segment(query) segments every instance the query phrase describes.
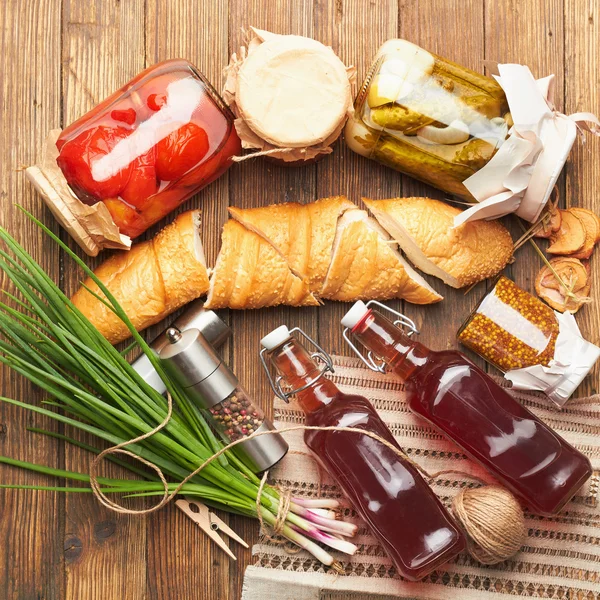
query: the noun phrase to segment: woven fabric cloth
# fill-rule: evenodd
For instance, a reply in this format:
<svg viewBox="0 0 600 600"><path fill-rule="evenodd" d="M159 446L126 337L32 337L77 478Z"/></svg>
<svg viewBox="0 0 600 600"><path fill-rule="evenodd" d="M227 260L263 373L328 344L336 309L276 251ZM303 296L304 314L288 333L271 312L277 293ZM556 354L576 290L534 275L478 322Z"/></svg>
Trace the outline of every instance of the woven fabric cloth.
<svg viewBox="0 0 600 600"><path fill-rule="evenodd" d="M345 502L344 518L360 524L358 534L353 540L360 548L354 557L334 552L334 557L344 565L345 575L332 574L305 551L296 552L282 540L277 544L262 537L253 549L254 563L246 569L242 600L376 600L388 598L435 600L476 600L512 598L516 596L565 600L600 599L600 509L598 502L600 483L600 396L570 401L561 412L552 407L541 395L517 393L517 398L533 412L591 459L594 470L592 478L558 516L548 519L526 512L528 537L523 548L514 558L494 566L482 566L466 553L418 583L408 582L399 577L380 547ZM403 384L393 376L373 373L355 359L334 356L335 372L331 378L342 390L369 398L405 452L430 473L452 468L492 482L488 474L464 455L462 451L429 426L410 413L404 399ZM291 451L270 474L269 481L275 485L291 489L295 495L328 496L342 499L339 490L325 474L321 474L303 442L303 431L285 434ZM479 485L469 478L456 475L443 475L430 482L434 490L447 506L460 489ZM275 423L280 427L303 423L303 413L293 399L288 405L275 398Z"/></svg>

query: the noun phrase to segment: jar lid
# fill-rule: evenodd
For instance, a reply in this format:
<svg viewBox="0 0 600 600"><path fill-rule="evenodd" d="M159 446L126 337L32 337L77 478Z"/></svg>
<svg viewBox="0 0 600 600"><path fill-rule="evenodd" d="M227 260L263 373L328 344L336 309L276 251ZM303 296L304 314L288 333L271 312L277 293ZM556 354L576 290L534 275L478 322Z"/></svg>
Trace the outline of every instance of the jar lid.
<svg viewBox="0 0 600 600"><path fill-rule="evenodd" d="M172 378L176 380L185 388L192 386L208 378L222 364L222 359L200 333L198 329L191 328L181 332L176 328L169 328L166 333L169 342L158 353L163 366Z"/></svg>
<svg viewBox="0 0 600 600"><path fill-rule="evenodd" d="M210 408L229 396L238 387L238 381L234 374L224 363L214 348L197 329L191 328L182 332L173 327L167 330L166 335L168 342L158 353L163 367L170 377L185 389L189 397L204 408Z"/></svg>
<svg viewBox="0 0 600 600"><path fill-rule="evenodd" d="M536 80L527 66L516 64L498 64L497 69L499 75L495 77L505 93L513 123L508 136L487 164L462 182L478 203L455 217L454 227L470 220L497 218L514 212L520 217L530 222L536 222L548 200L576 139L578 131L586 130L600 137L600 121L591 113L578 113L568 116L556 110L553 103L554 75Z"/></svg>
<svg viewBox="0 0 600 600"><path fill-rule="evenodd" d="M341 321L342 326L352 330L365 316L370 310L363 301L358 300L344 316Z"/></svg>
<svg viewBox="0 0 600 600"><path fill-rule="evenodd" d="M249 41L247 53L244 47L239 55L234 54L227 69L227 81L222 95L236 115L236 129L245 148L253 148L285 160L306 160L331 151L330 145L341 133L346 119L353 111L350 80L354 78L354 68L346 68L331 48L313 39L295 35L280 35L252 28L253 38Z"/></svg>
<svg viewBox="0 0 600 600"><path fill-rule="evenodd" d="M247 122L251 129L271 144L287 147L301 147L314 145L327 138L345 118L351 101L350 86L344 65L331 49L312 39L293 35L278 35L268 38L250 54L240 69L237 84L236 100L242 116Z"/></svg>
<svg viewBox="0 0 600 600"><path fill-rule="evenodd" d="M284 325L281 325L262 338L260 342L263 347L267 350L270 351L282 344L286 341L291 337L288 327Z"/></svg>

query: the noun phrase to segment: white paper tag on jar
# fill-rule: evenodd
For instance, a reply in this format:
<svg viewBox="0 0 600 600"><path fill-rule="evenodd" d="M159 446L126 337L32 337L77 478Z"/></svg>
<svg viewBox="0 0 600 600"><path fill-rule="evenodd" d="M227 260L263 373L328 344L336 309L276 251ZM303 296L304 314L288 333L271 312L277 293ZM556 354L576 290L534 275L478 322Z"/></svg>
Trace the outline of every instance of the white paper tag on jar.
<svg viewBox="0 0 600 600"><path fill-rule="evenodd" d="M512 382L514 389L544 392L556 405L562 407L592 368L600 355L600 348L583 338L574 317L571 313L561 313L554 311L559 325L559 331L556 342L554 358L550 362L548 366L536 365L519 369L510 370L505 374L505 378Z"/></svg>
<svg viewBox="0 0 600 600"><path fill-rule="evenodd" d="M553 104L553 75L536 80L527 66L516 64L498 64L499 76L494 76L505 92L514 125L511 129L507 139L487 164L462 183L478 202L457 216L454 221L455 227L472 220L493 219L515 212L520 217L530 222L535 222L546 204L574 143L578 130L600 135L600 122L592 113L577 113L568 116L556 110Z"/></svg>

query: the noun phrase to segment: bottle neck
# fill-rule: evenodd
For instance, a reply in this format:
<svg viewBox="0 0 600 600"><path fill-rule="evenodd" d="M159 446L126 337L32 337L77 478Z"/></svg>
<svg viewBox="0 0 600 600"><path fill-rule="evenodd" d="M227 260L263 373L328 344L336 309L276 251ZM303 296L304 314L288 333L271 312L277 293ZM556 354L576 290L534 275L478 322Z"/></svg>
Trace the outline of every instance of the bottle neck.
<svg viewBox="0 0 600 600"><path fill-rule="evenodd" d="M365 348L378 358L384 361L388 368L405 380L409 378L425 361L430 351L421 344L413 340L401 329L380 313L372 310L353 328L352 333L361 343Z"/></svg>
<svg viewBox="0 0 600 600"><path fill-rule="evenodd" d="M323 366L320 362L315 361L301 343L293 338L291 338L283 344L272 351L269 356L272 363L289 389L298 389L308 384L316 379L322 370ZM309 414L330 403L339 391L336 385L325 377L321 377L304 390L297 392L296 396L303 411Z"/></svg>

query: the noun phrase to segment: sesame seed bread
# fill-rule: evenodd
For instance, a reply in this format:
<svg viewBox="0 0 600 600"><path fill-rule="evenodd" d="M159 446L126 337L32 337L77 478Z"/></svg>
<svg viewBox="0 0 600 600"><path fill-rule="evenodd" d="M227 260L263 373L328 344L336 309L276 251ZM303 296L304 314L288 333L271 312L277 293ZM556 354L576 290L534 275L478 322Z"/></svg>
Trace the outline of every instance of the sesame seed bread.
<svg viewBox="0 0 600 600"><path fill-rule="evenodd" d="M424 272L439 278L447 284L455 288L468 286L497 274L506 266L513 254L513 241L507 229L497 221L480 221L468 222L454 228L454 218L461 210L435 199L410 197L378 200L363 198L363 201L381 225L399 245L401 249L415 266Z"/></svg>
<svg viewBox="0 0 600 600"><path fill-rule="evenodd" d="M364 210L351 210L344 213L339 221L331 258L331 263L321 293L321 298L342 301L404 299L415 304L430 304L443 299L404 259L387 233Z"/></svg>
<svg viewBox="0 0 600 600"><path fill-rule="evenodd" d="M270 243L288 262L290 268L295 275L307 279L311 291L319 293L322 287L330 264L332 249L339 217L347 210L358 207L344 196L336 196L317 200L308 204L301 204L294 202L271 205L263 207L244 209L229 207L230 215L248 229L258 234Z"/></svg>
<svg viewBox="0 0 600 600"><path fill-rule="evenodd" d="M284 304L295 306L319 305L317 299L313 296L305 279L299 277L293 273L287 261L271 244L258 234L247 229L237 221L232 219L225 223L222 232L222 244L215 267L211 275L210 288L205 307L211 309L228 307L235 309L253 309Z"/></svg>
<svg viewBox="0 0 600 600"><path fill-rule="evenodd" d="M181 214L152 240L134 244L130 251L117 251L95 270L95 274L108 288L123 308L138 331L158 322L185 304L206 293L209 287L208 276L203 249L199 234L200 211L195 210ZM115 344L130 337L129 329L114 312L90 293L85 287L81 287L71 299L74 304L111 343ZM89 277L83 284L102 297L103 295L97 285Z"/></svg>

